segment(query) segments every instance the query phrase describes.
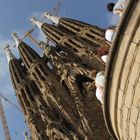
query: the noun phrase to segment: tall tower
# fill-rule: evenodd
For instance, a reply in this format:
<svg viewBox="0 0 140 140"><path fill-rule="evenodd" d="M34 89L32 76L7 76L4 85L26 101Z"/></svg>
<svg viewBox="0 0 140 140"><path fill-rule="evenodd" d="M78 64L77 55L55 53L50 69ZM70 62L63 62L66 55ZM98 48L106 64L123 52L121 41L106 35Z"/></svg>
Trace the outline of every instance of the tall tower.
<svg viewBox="0 0 140 140"><path fill-rule="evenodd" d="M46 12L43 15L46 17L58 26L61 27L62 27L75 34L83 39L88 42L97 45L95 46L99 45L102 46L100 45L106 44L104 34L105 34L105 30L99 27L86 23L76 20L67 18L54 16Z"/></svg>
<svg viewBox="0 0 140 140"><path fill-rule="evenodd" d="M97 53L100 46L100 45L96 43L92 43L92 44L85 41L81 38L76 35L70 33L65 31L63 28L52 25L45 23L43 23L39 21L34 18L32 18L31 21L37 25L47 36L49 38L54 41L57 45L59 45L68 50L76 55L80 58L82 62L89 66L98 71L104 70L104 65L98 55L98 53Z"/></svg>
<svg viewBox="0 0 140 140"><path fill-rule="evenodd" d="M45 140L50 139L56 137L59 139L64 139L69 140L74 138L77 139L81 138L76 132L69 124L66 120L63 119L63 116L57 112L54 111L56 110L53 110L47 105L43 99L39 90L34 81L30 79L30 76L25 73L22 67L16 58L14 61L18 63L16 63L16 67L21 67L20 71L18 68L13 70L12 70L11 65L13 65L14 64L13 59L11 63L10 61L10 71L12 71L11 75L11 77L16 77L13 73L15 70L20 76L21 72L23 74L25 74L21 82L21 77L18 77L20 81L20 83L14 85L17 85L16 92L18 98L22 106L24 112L25 118L29 125L29 129L30 128L33 140ZM6 47L6 51L10 52L11 51L7 48ZM21 96L20 95L19 91L22 91ZM13 78L14 79L13 82L16 80Z"/></svg>
<svg viewBox="0 0 140 140"><path fill-rule="evenodd" d="M35 101L34 95L35 97L37 93L38 94L39 94L38 89L37 91L35 87L28 78L27 70L26 70L24 66L22 66L20 62L14 56L8 46L7 46L5 50L6 51L9 67L9 68L14 89L15 89L16 95L21 106L26 120L28 124L32 134L33 134L32 137L36 140L42 140L46 138L47 140L47 137L45 133L45 126L43 120L42 120L40 115L39 115ZM32 92L35 91L37 92Z"/></svg>
<svg viewBox="0 0 140 140"><path fill-rule="evenodd" d="M19 50L21 58L23 61L27 69L31 75L32 79L33 79L40 90L44 99L46 103L69 123L77 133L77 134L82 136L82 135L86 133L84 132L83 127L80 120L79 119L79 115L77 112L74 102L69 93L65 89L56 79L55 74L51 73L48 66L47 65L37 53L30 47L25 43L19 39L16 33L14 33L13 36L15 40Z"/></svg>

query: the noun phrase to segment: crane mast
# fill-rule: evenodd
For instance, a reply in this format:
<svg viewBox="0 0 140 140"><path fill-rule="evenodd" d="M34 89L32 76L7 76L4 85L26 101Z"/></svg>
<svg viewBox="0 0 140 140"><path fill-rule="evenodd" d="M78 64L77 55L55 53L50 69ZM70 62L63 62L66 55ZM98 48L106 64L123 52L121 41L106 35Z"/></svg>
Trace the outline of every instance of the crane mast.
<svg viewBox="0 0 140 140"><path fill-rule="evenodd" d="M0 94L0 98L4 99L4 101L8 102L10 104L14 107L19 111L22 112L21 108L17 106L17 105L7 98L2 94Z"/></svg>
<svg viewBox="0 0 140 140"><path fill-rule="evenodd" d="M31 34L30 30L29 32L26 32L25 36L28 36L31 41L36 45L39 47L40 47L39 43L36 39L35 40Z"/></svg>
<svg viewBox="0 0 140 140"><path fill-rule="evenodd" d="M32 33L36 27L35 25L33 28L26 32L23 38L24 39L26 37L28 37L33 43L39 47L40 47L41 43L40 45L40 41L39 43L32 35ZM62 0L59 0L57 4L53 9L52 12L48 12L57 16L61 6ZM48 38L45 43L47 45L48 45L50 40ZM44 17L44 18L40 20L42 21L46 18ZM53 22L53 24L54 24L54 23Z"/></svg>
<svg viewBox="0 0 140 140"><path fill-rule="evenodd" d="M11 139L8 127L6 120L5 114L4 111L1 99L1 96L0 98L0 116L2 124L4 131L5 136L5 140L11 140Z"/></svg>

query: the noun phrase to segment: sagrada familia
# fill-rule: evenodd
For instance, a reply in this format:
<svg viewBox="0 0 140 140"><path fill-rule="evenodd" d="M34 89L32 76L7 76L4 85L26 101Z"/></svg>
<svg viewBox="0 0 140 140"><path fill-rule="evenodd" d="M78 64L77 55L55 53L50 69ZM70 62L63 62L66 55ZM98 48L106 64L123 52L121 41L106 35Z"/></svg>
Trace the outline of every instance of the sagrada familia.
<svg viewBox="0 0 140 140"><path fill-rule="evenodd" d="M12 83L17 97L20 104L32 135L32 140L100 140L104 139L105 140L109 139L109 135L107 131L103 117L102 106L95 96L95 84L94 80L96 73L105 69L105 63L101 60L100 56L108 52L110 46L109 46L104 37L104 29L77 20L66 18L61 18L45 13L45 16L54 22L55 24L44 23L34 18L30 20L39 27L49 39L53 41L57 46L47 46L41 48L44 52L44 56L42 57L26 43L18 37L17 33L12 34L18 48L21 59L17 59L13 54L8 46L6 47L6 51Z"/></svg>

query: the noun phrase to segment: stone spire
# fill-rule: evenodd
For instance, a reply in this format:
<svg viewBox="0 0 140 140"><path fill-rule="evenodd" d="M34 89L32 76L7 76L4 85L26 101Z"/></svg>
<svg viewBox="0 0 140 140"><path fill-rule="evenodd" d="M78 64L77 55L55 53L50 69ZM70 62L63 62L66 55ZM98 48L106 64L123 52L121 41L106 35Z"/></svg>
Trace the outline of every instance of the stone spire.
<svg viewBox="0 0 140 140"><path fill-rule="evenodd" d="M51 25L52 24L43 23L41 27L41 29L47 37L51 40L56 44L58 45L58 44L62 47L70 52L71 52L78 57L80 57L83 62L84 63L85 63L90 67L97 70L98 71L104 70L104 65L102 61L98 55L97 54L98 49L100 46L100 45L96 39L97 42L91 43L87 42L83 39L80 37L76 35L71 35L70 33L63 29L57 26ZM36 20L35 21L36 23Z"/></svg>
<svg viewBox="0 0 140 140"><path fill-rule="evenodd" d="M60 17L54 16L47 12L43 13L43 16L46 17L54 23L57 24L59 23Z"/></svg>
<svg viewBox="0 0 140 140"><path fill-rule="evenodd" d="M7 56L8 64L11 60L15 59L15 57L11 51L10 48L11 47L7 44L5 48L5 51Z"/></svg>
<svg viewBox="0 0 140 140"><path fill-rule="evenodd" d="M18 36L16 32L15 32L13 33L12 34L13 39L14 38L16 45L17 47L22 41Z"/></svg>
<svg viewBox="0 0 140 140"><path fill-rule="evenodd" d="M99 46L103 44L108 46L108 45L105 40L104 33L105 35L105 30L101 28L94 25L91 25L87 23L73 19L62 17L53 16L50 14L46 12L42 15L44 15L44 17L46 17L54 23L58 25L58 27L60 27L66 29L65 31L69 31L75 34L80 37L86 41L96 45L100 45Z"/></svg>
<svg viewBox="0 0 140 140"><path fill-rule="evenodd" d="M40 114L38 113L39 111L35 98L36 96L40 94L40 91L33 81L34 80L30 80L30 78L26 68L22 65L20 61L14 57L14 56L11 52L8 45L8 47L5 48L5 50L8 56L9 65L9 69L13 86L14 89L17 97L22 109L26 120L28 124L32 134L35 135L36 139L36 140L40 140L40 138L47 140L47 136L45 132L46 127L43 120L42 119ZM11 60L13 61L10 61Z"/></svg>
<svg viewBox="0 0 140 140"><path fill-rule="evenodd" d="M44 23L40 21L33 17L29 20L36 25L41 29L41 28Z"/></svg>
<svg viewBox="0 0 140 140"><path fill-rule="evenodd" d="M18 47L21 58L25 66L26 68L27 66L27 68L31 66L31 65L36 59L40 58L38 54L34 51L32 51L34 50L30 47L23 41L17 36L17 33L13 33L12 35L15 40L17 47Z"/></svg>

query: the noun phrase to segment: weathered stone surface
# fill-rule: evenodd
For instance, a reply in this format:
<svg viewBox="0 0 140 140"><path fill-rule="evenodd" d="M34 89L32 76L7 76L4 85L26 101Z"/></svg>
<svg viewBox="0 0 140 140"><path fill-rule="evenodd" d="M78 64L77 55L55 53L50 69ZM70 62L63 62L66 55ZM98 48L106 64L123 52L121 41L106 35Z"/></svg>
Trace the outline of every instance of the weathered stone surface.
<svg viewBox="0 0 140 140"><path fill-rule="evenodd" d="M106 95L105 99L108 104L105 104L108 106L104 106L105 115L105 119L107 119L107 123L108 127L112 133L115 139L124 140L139 140L139 135L138 133L140 125L139 121L140 111L140 56L140 43L140 29L139 25L140 21L139 16L140 18L140 0L132 0L134 1L129 0L129 5L124 16L123 17L121 22L119 26L118 34L115 41L114 42L111 55L112 60L111 60L107 70L107 78L108 80L106 84ZM108 108L111 107L111 109L108 109L108 114L107 113L107 108ZM109 114L110 117L108 120L107 118Z"/></svg>

